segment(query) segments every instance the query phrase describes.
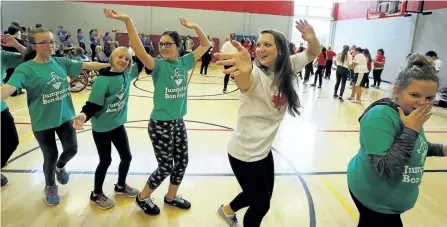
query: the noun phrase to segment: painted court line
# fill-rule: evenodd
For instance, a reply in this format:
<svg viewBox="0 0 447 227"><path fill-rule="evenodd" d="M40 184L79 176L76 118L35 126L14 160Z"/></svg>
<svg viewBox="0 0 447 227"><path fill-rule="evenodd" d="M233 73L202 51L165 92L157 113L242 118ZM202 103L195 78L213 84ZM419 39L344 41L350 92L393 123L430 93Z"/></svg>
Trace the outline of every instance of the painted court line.
<svg viewBox="0 0 447 227"><path fill-rule="evenodd" d="M319 129L318 132L335 133L356 133L360 131L357 129L346 129L348 130L342 129ZM186 130L195 131L234 131L234 130L230 128L226 129L215 129L197 128L189 128ZM447 130L426 130L425 133L445 134L447 134ZM132 126L126 125L126 128L132 128L147 129L147 126ZM31 123L29 122L15 122L15 124L22 125L31 125ZM86 127L91 127L91 125L83 125ZM132 122L127 122L130 123Z"/></svg>
<svg viewBox="0 0 447 227"><path fill-rule="evenodd" d="M357 223L359 221L359 217L350 207L347 203L341 196L329 183L323 176L320 176L320 178L322 181L331 192L339 201L344 208Z"/></svg>

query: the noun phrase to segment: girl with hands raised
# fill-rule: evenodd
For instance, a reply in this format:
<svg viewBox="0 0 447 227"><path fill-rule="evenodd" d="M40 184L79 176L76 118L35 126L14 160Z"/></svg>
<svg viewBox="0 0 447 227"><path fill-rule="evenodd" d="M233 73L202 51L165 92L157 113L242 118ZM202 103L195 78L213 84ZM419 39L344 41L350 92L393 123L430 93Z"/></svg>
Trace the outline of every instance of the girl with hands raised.
<svg viewBox="0 0 447 227"><path fill-rule="evenodd" d="M157 215L161 212L158 207L150 197L153 191L157 189L166 177L170 176L170 183L168 192L164 198L164 203L182 209L189 209L191 206L190 202L177 195L177 192L185 173L188 162L188 146L186 129L183 118L187 111L188 71L194 67L196 61L208 50L211 45L205 34L197 23L180 18L180 22L184 27L195 30L200 40L200 46L191 53L179 57L179 52L181 49L181 38L176 31L167 31L163 33L158 44L162 59L154 59L146 52L133 23L130 17L123 13L112 10L105 9L104 13L106 17L122 21L126 24L131 48L135 51L135 54L144 65L148 69L152 71L151 75L153 79L154 87L154 108L151 114L148 126L148 130L158 164L158 168L152 173L140 194L136 197L136 203L146 214L153 215Z"/></svg>
<svg viewBox="0 0 447 227"><path fill-rule="evenodd" d="M258 37L256 52L257 58L252 64L249 52L236 41L232 41L233 46L237 48L238 52L231 54L216 53L215 56L222 59L216 63L220 65L232 66L223 72L234 76L236 84L241 92L239 104L237 124L228 147L229 163L243 191L228 204L218 207L218 214L230 226L240 226L235 213L242 208L248 207L243 222L243 226L258 227L269 210L274 183L274 163L271 148L279 126L287 110L293 116L299 113L298 109L300 105L297 93L294 87L294 78L308 63L313 61L320 52L320 44L311 25L301 20L296 23L297 29L302 33L302 37L309 43L307 50L301 53L290 56L288 49L288 41L281 32L274 30L262 30Z"/></svg>
<svg viewBox="0 0 447 227"><path fill-rule="evenodd" d="M434 99L439 86L439 78L436 74L434 67L429 63L423 55L415 54L408 58L408 64L399 74L396 80L393 91L394 99L387 98L376 101L368 107L360 118L360 148L357 155L349 162L347 176L350 193L360 213L359 227L372 226L403 226L400 215L413 207L418 197L419 187L423 177L425 161L427 156L447 156L447 146L428 142L424 133L423 125L430 117Z"/></svg>

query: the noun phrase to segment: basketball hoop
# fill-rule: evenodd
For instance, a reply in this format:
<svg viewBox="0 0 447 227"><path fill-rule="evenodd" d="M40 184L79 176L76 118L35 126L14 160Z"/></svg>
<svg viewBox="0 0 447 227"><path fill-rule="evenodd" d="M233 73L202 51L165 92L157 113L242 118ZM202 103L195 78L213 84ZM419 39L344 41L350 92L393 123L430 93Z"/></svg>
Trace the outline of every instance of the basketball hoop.
<svg viewBox="0 0 447 227"><path fill-rule="evenodd" d="M368 9L367 14L366 20L367 18L367 20L376 19L384 18L385 17L385 13L381 12L370 12Z"/></svg>

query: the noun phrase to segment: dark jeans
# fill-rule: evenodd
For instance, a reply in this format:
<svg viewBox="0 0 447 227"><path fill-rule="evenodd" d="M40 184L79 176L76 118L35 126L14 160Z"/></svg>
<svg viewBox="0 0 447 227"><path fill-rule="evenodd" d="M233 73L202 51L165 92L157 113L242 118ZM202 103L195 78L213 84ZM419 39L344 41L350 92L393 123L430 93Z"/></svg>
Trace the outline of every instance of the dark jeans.
<svg viewBox="0 0 447 227"><path fill-rule="evenodd" d="M44 159L43 170L45 177L46 186L50 186L55 185L55 175L56 167L63 168L67 163L70 160L76 155L78 147L77 141L77 137L76 132L72 125L72 120L66 122L55 128L48 129L41 131L33 131L34 135L42 151ZM57 134L61 142L63 149L63 151L58 160L58 151L56 143L55 133Z"/></svg>
<svg viewBox="0 0 447 227"><path fill-rule="evenodd" d="M259 227L264 217L270 209L270 202L274 187L274 164L272 152L270 152L268 156L262 160L254 162L243 162L229 155L230 164L239 184L243 190L230 202L230 207L235 212L245 207L249 207L245 214L243 221L244 227Z"/></svg>
<svg viewBox="0 0 447 227"><path fill-rule="evenodd" d="M16 149L19 144L19 139L16 127L15 126L14 119L10 112L9 113L9 108L8 108L1 112L1 168L3 168L6 164L13 153Z"/></svg>
<svg viewBox="0 0 447 227"><path fill-rule="evenodd" d="M92 131L94 140L96 145L99 157L99 163L96 170L95 175L95 185L94 192L97 194L103 193L102 192L103 185L108 168L112 162L112 158L111 154L112 148L112 142L119 154L121 160L120 164L118 168L118 186L126 186L126 179L129 169L132 158L129 145L127 133L124 125L107 132L98 132Z"/></svg>
<svg viewBox="0 0 447 227"><path fill-rule="evenodd" d="M374 87L375 86L380 86L381 80L381 75L383 71L383 69L373 69Z"/></svg>

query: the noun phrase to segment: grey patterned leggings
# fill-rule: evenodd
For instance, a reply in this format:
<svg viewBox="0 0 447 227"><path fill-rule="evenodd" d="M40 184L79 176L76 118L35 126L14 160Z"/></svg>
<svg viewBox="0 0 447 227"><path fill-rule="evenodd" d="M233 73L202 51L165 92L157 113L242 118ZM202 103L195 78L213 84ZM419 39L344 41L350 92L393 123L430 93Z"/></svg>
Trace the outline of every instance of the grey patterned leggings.
<svg viewBox="0 0 447 227"><path fill-rule="evenodd" d="M170 175L170 182L174 185L180 185L185 173L186 168L188 164L188 145L186 128L183 119L179 119L170 121L164 121L150 120L148 126L148 130L158 164L158 168L152 173L147 182L150 188L155 191L164 180L164 179Z"/></svg>

